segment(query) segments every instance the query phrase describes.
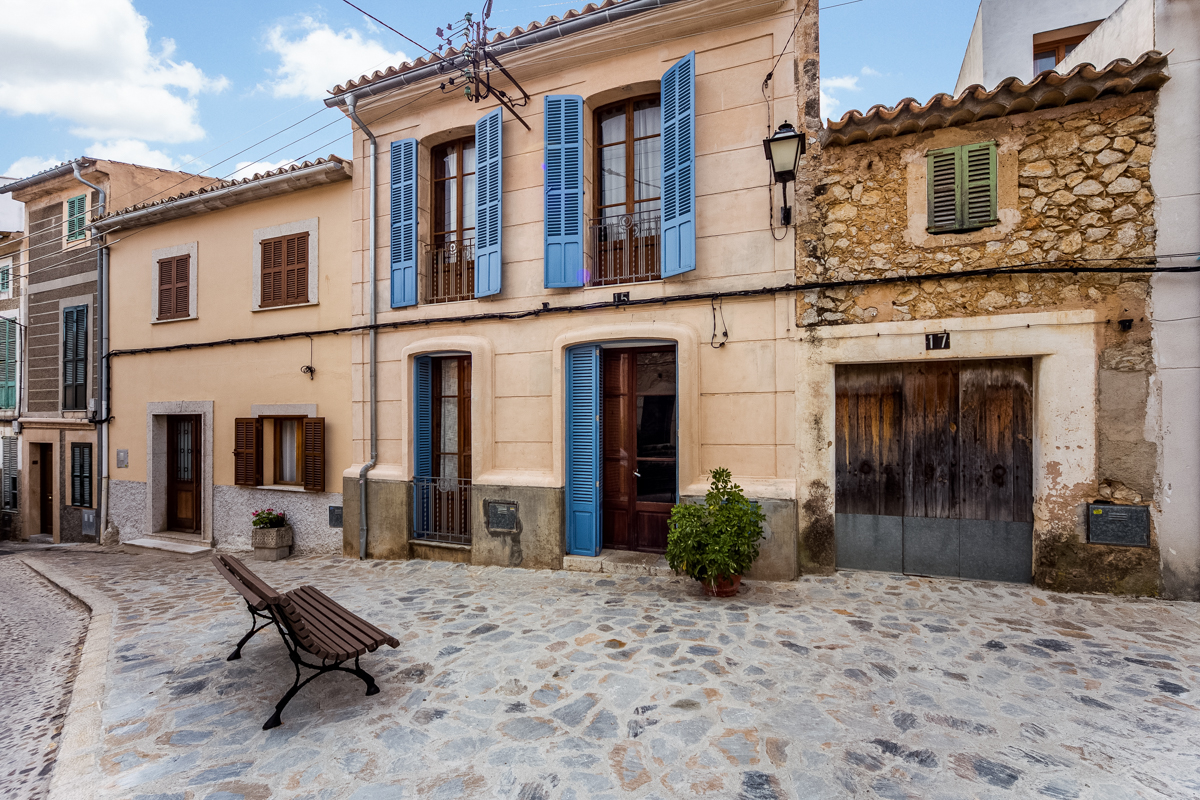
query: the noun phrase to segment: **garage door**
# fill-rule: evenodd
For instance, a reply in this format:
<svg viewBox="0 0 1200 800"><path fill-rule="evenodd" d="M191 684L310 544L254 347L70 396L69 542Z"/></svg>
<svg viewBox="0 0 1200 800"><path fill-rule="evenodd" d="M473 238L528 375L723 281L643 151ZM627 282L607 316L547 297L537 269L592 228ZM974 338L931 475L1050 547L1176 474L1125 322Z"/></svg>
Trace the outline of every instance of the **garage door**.
<svg viewBox="0 0 1200 800"><path fill-rule="evenodd" d="M836 375L836 555L839 568L1029 583L1032 569L1032 361L1025 359L927 362L907 364L837 366Z"/></svg>

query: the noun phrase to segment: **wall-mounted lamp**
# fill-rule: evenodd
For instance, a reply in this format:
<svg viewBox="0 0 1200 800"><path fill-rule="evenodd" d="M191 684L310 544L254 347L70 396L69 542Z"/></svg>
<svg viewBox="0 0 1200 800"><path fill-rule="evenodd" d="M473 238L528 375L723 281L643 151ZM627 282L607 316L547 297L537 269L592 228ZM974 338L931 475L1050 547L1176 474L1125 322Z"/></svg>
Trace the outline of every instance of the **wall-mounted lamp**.
<svg viewBox="0 0 1200 800"><path fill-rule="evenodd" d="M776 182L783 184L783 206L781 210L781 221L784 226L791 225L791 209L787 201L786 184L794 181L799 158L806 150L805 135L799 132L788 122L784 121L770 138L763 140L766 157L771 163Z"/></svg>

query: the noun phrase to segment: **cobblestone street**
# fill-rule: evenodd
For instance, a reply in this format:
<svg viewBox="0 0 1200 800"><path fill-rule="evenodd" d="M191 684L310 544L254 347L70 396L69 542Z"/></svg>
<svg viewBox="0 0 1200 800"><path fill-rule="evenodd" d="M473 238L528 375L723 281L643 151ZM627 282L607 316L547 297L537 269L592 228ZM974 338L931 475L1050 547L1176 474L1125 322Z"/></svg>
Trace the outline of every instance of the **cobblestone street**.
<svg viewBox="0 0 1200 800"><path fill-rule="evenodd" d="M170 563L143 556L61 552L27 556L110 597L115 603L96 796L165 800L292 798L518 798L522 800L613 798L946 798L1193 798L1200 794L1200 638L1195 604L1051 594L1028 587L847 573L786 584L748 583L741 597L705 600L690 580L484 568L428 562L369 562L313 557L251 566L279 590L312 584L402 640L362 659L383 690L366 698L361 682L345 674L326 675L303 689L284 713L282 728L260 730L294 675L283 646L273 629L255 636L238 662L224 660L248 625L244 604L207 561Z"/></svg>
<svg viewBox="0 0 1200 800"><path fill-rule="evenodd" d="M0 664L4 664L4 675L0 683L0 798L30 800L45 796L66 708L72 674L83 634L86 630L87 610L42 579L12 555L0 554ZM9 552L9 543L2 542L0 549Z"/></svg>

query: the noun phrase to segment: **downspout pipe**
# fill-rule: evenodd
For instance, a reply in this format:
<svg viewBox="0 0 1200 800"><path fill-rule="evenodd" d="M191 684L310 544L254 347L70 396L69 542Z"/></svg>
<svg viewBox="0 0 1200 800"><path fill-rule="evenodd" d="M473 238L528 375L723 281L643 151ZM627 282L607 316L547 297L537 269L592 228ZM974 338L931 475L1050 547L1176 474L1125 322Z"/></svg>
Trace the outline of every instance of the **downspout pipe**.
<svg viewBox="0 0 1200 800"><path fill-rule="evenodd" d="M109 248L106 244L99 248L97 255L98 280L97 285L99 344L100 359L97 365L98 379L97 407L91 418L92 422L98 424L97 447L97 461L100 468L101 485L99 495L99 507L97 515L97 542L101 542L107 529L109 478L107 454L108 426L108 385L107 354L109 350L109 315L108 311L109 285ZM104 189L84 179L81 174L80 160L72 161L72 171L76 180L97 192L99 197L98 206L95 212L96 217L101 217L105 214L106 194ZM97 231L93 226L93 234L104 236Z"/></svg>
<svg viewBox="0 0 1200 800"><path fill-rule="evenodd" d="M356 108L357 98L352 94L347 96L347 110L350 117L369 140L370 167L368 173L369 210L368 259L368 303L370 328L368 353L369 365L369 388L368 392L370 441L370 458L359 470L359 533L360 561L367 558L368 519L367 508L367 474L376 464L378 459L376 368L376 276L377 160L377 144L375 136L359 117Z"/></svg>

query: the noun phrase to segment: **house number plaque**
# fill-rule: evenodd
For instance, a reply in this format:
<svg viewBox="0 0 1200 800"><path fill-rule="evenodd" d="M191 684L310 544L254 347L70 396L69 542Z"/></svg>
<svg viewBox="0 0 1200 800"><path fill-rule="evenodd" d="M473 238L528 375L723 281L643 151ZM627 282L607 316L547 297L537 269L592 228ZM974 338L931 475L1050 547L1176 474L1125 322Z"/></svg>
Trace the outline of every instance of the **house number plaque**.
<svg viewBox="0 0 1200 800"><path fill-rule="evenodd" d="M950 334L947 332L940 333L929 333L925 334L925 350L950 350Z"/></svg>

